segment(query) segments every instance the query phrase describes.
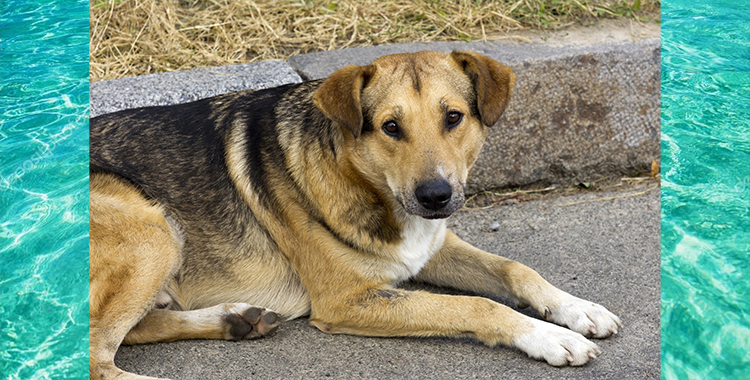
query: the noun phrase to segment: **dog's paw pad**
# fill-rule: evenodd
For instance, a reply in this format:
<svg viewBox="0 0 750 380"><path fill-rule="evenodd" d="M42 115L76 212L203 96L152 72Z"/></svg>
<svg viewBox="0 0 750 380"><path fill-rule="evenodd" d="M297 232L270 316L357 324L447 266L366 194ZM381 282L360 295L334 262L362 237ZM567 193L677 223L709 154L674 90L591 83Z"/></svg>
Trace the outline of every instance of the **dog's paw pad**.
<svg viewBox="0 0 750 380"><path fill-rule="evenodd" d="M222 318L227 325L225 329L225 335L228 340L232 340L253 339L265 336L273 332L281 322L281 318L274 312L260 307L253 306L249 306L244 309L240 307L235 307Z"/></svg>

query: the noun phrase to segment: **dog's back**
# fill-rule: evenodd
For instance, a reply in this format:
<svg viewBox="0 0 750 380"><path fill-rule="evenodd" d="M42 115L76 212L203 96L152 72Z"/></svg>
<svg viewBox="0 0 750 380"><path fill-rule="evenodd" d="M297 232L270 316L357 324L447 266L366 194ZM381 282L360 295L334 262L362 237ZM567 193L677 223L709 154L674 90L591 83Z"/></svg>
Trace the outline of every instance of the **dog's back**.
<svg viewBox="0 0 750 380"><path fill-rule="evenodd" d="M254 210L248 206L230 172L228 158L232 130L243 139L234 143L242 145L247 163L241 165L242 174L251 181L261 204L272 202L271 180L284 180L284 152L279 146L279 125L275 112L296 112L288 109L279 111L280 99L288 98L287 93L298 89L300 85L289 85L267 90L234 93L174 106L149 107L122 111L93 118L90 123L90 164L92 175L103 173L114 174L125 180L163 208L166 215L174 219L184 232L185 240L181 254L183 263L175 280L170 286L174 304L186 309L196 309L230 301L250 301L254 304L267 305L287 317L297 317L308 312L309 302L287 259L275 244L262 217L273 215L273 210ZM242 268L250 277L232 275L234 268ZM305 122L280 124L301 129Z"/></svg>

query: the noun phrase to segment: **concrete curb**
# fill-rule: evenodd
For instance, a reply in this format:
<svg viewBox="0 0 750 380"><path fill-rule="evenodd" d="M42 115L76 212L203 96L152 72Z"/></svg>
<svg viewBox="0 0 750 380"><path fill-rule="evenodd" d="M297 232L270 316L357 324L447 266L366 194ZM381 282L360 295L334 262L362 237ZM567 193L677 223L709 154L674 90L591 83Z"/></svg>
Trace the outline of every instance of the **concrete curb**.
<svg viewBox="0 0 750 380"><path fill-rule="evenodd" d="M284 61L265 61L252 63L146 75L90 83L90 117L126 109L150 106L180 104L226 93L250 89L262 89L275 87L290 83L298 83L302 81L298 74Z"/></svg>
<svg viewBox="0 0 750 380"><path fill-rule="evenodd" d="M568 184L598 179L602 177L648 171L652 160L659 160L660 102L660 38L649 38L637 42L621 43L608 42L574 46L551 46L536 44L441 42L377 46L307 54L289 58L288 63L305 79L323 78L347 64L365 65L381 55L426 50L450 51L455 50L470 50L486 55L513 68L517 76L516 85L511 103L496 127L492 128L468 184L468 193L487 189L529 185Z"/></svg>
<svg viewBox="0 0 750 380"><path fill-rule="evenodd" d="M649 171L651 162L660 158L660 42L657 36L634 42L597 42L584 45L443 42L404 44L348 49L295 56L286 61L270 61L150 75L91 83L91 116L127 108L182 103L223 93L248 89L259 89L325 77L337 69L349 64L364 65L382 55L423 50L469 50L487 55L513 68L517 76L512 102L496 127L490 129L486 144L467 185L469 193L495 188L535 185L568 184Z"/></svg>

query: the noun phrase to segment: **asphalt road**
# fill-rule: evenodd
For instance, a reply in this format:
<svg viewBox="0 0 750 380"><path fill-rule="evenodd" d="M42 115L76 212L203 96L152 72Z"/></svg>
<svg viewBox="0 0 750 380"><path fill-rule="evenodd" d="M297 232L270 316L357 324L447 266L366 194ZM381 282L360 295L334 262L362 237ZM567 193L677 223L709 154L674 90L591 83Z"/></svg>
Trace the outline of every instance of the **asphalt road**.
<svg viewBox="0 0 750 380"><path fill-rule="evenodd" d="M535 269L553 284L577 296L602 304L621 318L624 326L616 337L596 341L604 353L583 367L556 368L529 358L522 352L506 347L488 347L472 339L430 338L377 338L324 334L308 324L304 318L284 323L273 336L253 341L191 341L122 347L114 360L123 369L144 375L182 379L461 379L486 378L527 379L658 379L660 371L660 259L659 188L652 183L607 193L597 192L493 207L482 210L461 211L449 219L449 227L464 239L481 248L519 261ZM535 311L525 308L524 313L539 318ZM417 284L405 284L407 288L422 287ZM500 224L496 232L491 227L494 222Z"/></svg>

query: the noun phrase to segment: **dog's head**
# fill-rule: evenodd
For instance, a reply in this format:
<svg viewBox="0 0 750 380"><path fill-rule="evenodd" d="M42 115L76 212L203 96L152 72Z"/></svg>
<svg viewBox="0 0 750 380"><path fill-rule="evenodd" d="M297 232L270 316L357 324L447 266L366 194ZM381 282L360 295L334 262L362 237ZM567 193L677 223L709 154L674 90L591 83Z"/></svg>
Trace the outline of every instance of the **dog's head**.
<svg viewBox="0 0 750 380"><path fill-rule="evenodd" d="M486 128L496 123L508 104L515 78L511 69L487 57L475 53L455 51L451 53L426 52L397 54L379 58L367 66L348 66L333 73L314 93L314 103L326 116L342 126L347 157L355 172L387 198L395 199L408 213L432 219L447 217L460 208L465 201L464 188L470 170L478 156L486 135Z"/></svg>

